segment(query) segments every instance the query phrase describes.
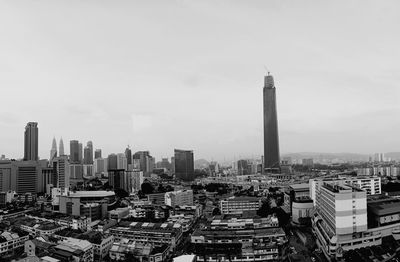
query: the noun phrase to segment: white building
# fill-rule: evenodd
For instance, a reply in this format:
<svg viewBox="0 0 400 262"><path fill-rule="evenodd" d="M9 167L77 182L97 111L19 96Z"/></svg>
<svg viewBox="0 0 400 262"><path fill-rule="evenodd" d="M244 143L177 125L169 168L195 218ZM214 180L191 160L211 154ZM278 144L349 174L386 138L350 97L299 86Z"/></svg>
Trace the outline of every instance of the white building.
<svg viewBox="0 0 400 262"><path fill-rule="evenodd" d="M357 187L349 185L343 180L339 181L326 181L316 185L316 215L313 220L313 230L317 238L317 244L323 251L326 256L330 259L339 259L343 256L343 252L354 249L381 244L383 235L379 229L368 230L367 223L367 196L366 191L362 190Z"/></svg>
<svg viewBox="0 0 400 262"><path fill-rule="evenodd" d="M316 206L316 192L317 188L321 186L325 182L336 184L341 184L345 183L359 188L360 189L365 191L367 195L381 194L381 178L376 176L367 177L365 176L349 177L351 176L340 176L337 178L329 178L323 179L325 178L310 179L309 183L310 191L310 196Z"/></svg>
<svg viewBox="0 0 400 262"><path fill-rule="evenodd" d="M193 191L191 190L181 190L177 191L174 191L165 193L165 204L173 207L178 206L182 206L186 205L191 206L193 205Z"/></svg>
<svg viewBox="0 0 400 262"><path fill-rule="evenodd" d="M257 212L261 206L261 200L260 198L252 197L232 197L234 198L229 198L225 200L221 200L220 203L220 209L222 214L242 214L245 212Z"/></svg>

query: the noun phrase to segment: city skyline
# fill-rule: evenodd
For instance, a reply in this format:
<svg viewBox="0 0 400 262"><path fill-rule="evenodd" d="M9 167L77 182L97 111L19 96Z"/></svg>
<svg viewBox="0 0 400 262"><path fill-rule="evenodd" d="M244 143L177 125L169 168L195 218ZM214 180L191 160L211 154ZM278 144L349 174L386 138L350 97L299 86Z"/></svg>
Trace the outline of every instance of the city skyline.
<svg viewBox="0 0 400 262"><path fill-rule="evenodd" d="M394 1L343 2L329 3L307 1L311 4L260 1L248 6L236 1L219 3L185 1L133 4L121 1L119 5L104 3L88 6L83 3L58 2L51 4L1 3L0 21L11 26L5 27L3 37L10 40L0 43L1 67L0 85L7 90L7 98L2 105L0 117L2 154L10 158L23 158L21 131L26 122L39 122L39 156L47 159L53 137L60 138L68 145L70 140L93 141L94 149L101 148L104 155L123 152L128 143L134 151L149 150L156 159L173 156L173 148L191 148L198 158L221 161L241 156L262 155L263 128L261 87L265 64L279 82L279 91L277 95L281 153L296 152L350 152L368 154L383 152L400 151L400 142L396 133L400 125L395 119L400 110L397 102L400 96L397 86L400 54L397 47L400 42L396 26L400 21L395 11L400 5ZM175 16L171 18L165 10L173 12ZM82 39L77 46L75 39ZM75 18L69 19L67 13Z"/></svg>

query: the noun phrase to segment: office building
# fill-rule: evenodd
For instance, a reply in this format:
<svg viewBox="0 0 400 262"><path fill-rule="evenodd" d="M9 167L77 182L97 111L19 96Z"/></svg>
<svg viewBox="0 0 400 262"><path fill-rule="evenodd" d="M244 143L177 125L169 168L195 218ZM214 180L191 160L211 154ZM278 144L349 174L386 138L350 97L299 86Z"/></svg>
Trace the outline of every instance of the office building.
<svg viewBox="0 0 400 262"><path fill-rule="evenodd" d="M263 113L264 119L264 172L279 172L280 166L279 138L278 131L277 109L276 102L276 88L275 88L273 76L268 73L267 77L266 75L264 80L263 97L263 105L264 109Z"/></svg>
<svg viewBox="0 0 400 262"><path fill-rule="evenodd" d="M138 169L142 171L146 177L149 177L153 170L155 166L155 159L151 156L149 151L137 151L133 156L133 169Z"/></svg>
<svg viewBox="0 0 400 262"><path fill-rule="evenodd" d="M94 163L94 173L95 175L100 177L105 174L107 173L107 159L106 159L99 157L100 158L95 158Z"/></svg>
<svg viewBox="0 0 400 262"><path fill-rule="evenodd" d="M69 165L70 175L70 183L73 188L79 186L77 185L83 183L84 179L83 178L83 164L71 164Z"/></svg>
<svg viewBox="0 0 400 262"><path fill-rule="evenodd" d="M107 170L113 170L118 169L118 164L117 155L115 154L111 154L108 156L107 163Z"/></svg>
<svg viewBox="0 0 400 262"><path fill-rule="evenodd" d="M193 151L175 149L174 152L175 178L178 179L185 181L193 181L194 179L194 158Z"/></svg>
<svg viewBox="0 0 400 262"><path fill-rule="evenodd" d="M132 152L129 146L128 146L125 151L125 156L127 161L127 165L126 169L128 170L132 170L133 169L132 162Z"/></svg>
<svg viewBox="0 0 400 262"><path fill-rule="evenodd" d="M96 149L94 154L94 158L97 159L98 158L102 158L102 150L100 149Z"/></svg>
<svg viewBox="0 0 400 262"><path fill-rule="evenodd" d="M78 158L79 162L78 163L82 164L83 162L83 145L82 143L78 143Z"/></svg>
<svg viewBox="0 0 400 262"><path fill-rule="evenodd" d="M162 168L166 170L171 170L171 164L168 159L169 158L162 158L162 159L159 163L158 161L156 167L158 168Z"/></svg>
<svg viewBox="0 0 400 262"><path fill-rule="evenodd" d="M28 122L25 128L24 141L24 160L27 161L34 160L32 161L37 161L38 159L38 123L36 122Z"/></svg>
<svg viewBox="0 0 400 262"><path fill-rule="evenodd" d="M238 160L237 163L237 174L240 175L249 175L253 173L252 170L250 161L246 160ZM255 171L254 173L256 173Z"/></svg>
<svg viewBox="0 0 400 262"><path fill-rule="evenodd" d="M42 180L42 167L38 161L11 161L5 160L0 162L0 192L14 191L19 194L31 193L34 194L43 191Z"/></svg>
<svg viewBox="0 0 400 262"><path fill-rule="evenodd" d="M41 173L42 173L41 167L37 161L15 161L16 167L16 187L15 191L19 194L30 193L34 194L40 192L41 183L40 182Z"/></svg>
<svg viewBox="0 0 400 262"><path fill-rule="evenodd" d="M65 155L64 150L64 145L62 137L61 136L59 143L59 154L60 156Z"/></svg>
<svg viewBox="0 0 400 262"><path fill-rule="evenodd" d="M54 158L57 157L57 145L55 137L53 137L52 146L51 150L50 151L50 155L49 160L50 164Z"/></svg>
<svg viewBox="0 0 400 262"><path fill-rule="evenodd" d="M125 170L123 169L116 169L112 170L108 170L108 181L110 186L114 189L122 189L126 190L127 185L128 186L125 182Z"/></svg>
<svg viewBox="0 0 400 262"><path fill-rule="evenodd" d="M127 159L124 153L118 153L117 156L117 169L120 169L127 170Z"/></svg>
<svg viewBox="0 0 400 262"><path fill-rule="evenodd" d="M83 164L89 164L90 158L90 148L86 146L85 145L83 152L84 157L83 158Z"/></svg>
<svg viewBox="0 0 400 262"><path fill-rule="evenodd" d="M93 164L93 145L92 141L88 141L87 144L87 146L89 150L86 160L87 163L85 164Z"/></svg>
<svg viewBox="0 0 400 262"><path fill-rule="evenodd" d="M87 146L84 147L84 153L83 164L90 165L94 164L93 163L93 145L91 141L89 141L88 143L87 141Z"/></svg>
<svg viewBox="0 0 400 262"><path fill-rule="evenodd" d="M192 206L193 204L193 190L181 190L177 191L165 192L165 204L171 206L171 207L180 206Z"/></svg>
<svg viewBox="0 0 400 262"><path fill-rule="evenodd" d="M70 163L72 164L76 164L80 163L79 160L79 142L76 140L71 140L70 143Z"/></svg>
<svg viewBox="0 0 400 262"><path fill-rule="evenodd" d="M66 155L62 155L62 156L57 157L52 161L53 173L54 177L53 178L54 187L62 189L63 192L69 189L70 185L70 165L68 161L68 157ZM75 164L71 164L72 167Z"/></svg>

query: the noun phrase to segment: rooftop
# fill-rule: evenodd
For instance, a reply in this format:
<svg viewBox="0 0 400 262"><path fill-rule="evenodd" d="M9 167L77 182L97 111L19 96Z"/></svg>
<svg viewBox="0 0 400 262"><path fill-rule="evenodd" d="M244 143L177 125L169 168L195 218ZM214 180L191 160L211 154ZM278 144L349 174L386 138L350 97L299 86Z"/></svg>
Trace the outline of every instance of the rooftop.
<svg viewBox="0 0 400 262"><path fill-rule="evenodd" d="M241 196L239 197L234 197L226 199L226 201L257 201L257 202L261 200L260 198L256 197Z"/></svg>
<svg viewBox="0 0 400 262"><path fill-rule="evenodd" d="M368 202L367 204L369 212L370 211L375 214L379 216L392 214L399 213L400 213L400 199L394 199L388 198L387 200L383 199L380 201L372 202Z"/></svg>
<svg viewBox="0 0 400 262"><path fill-rule="evenodd" d="M309 184L307 183L303 183L299 184L294 184L289 186L296 191L299 190L309 190Z"/></svg>
<svg viewBox="0 0 400 262"><path fill-rule="evenodd" d="M114 191L77 191L75 192L69 192L69 197L77 198L88 197L102 197L115 196L115 195Z"/></svg>
<svg viewBox="0 0 400 262"><path fill-rule="evenodd" d="M173 258L173 262L190 262L195 261L195 257L197 256L194 255L183 255Z"/></svg>

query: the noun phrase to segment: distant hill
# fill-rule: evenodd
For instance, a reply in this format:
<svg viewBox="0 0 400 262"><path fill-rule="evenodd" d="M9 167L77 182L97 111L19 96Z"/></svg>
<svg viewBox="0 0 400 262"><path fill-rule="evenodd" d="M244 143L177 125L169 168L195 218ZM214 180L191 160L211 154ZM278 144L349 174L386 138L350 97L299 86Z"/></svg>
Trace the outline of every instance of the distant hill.
<svg viewBox="0 0 400 262"><path fill-rule="evenodd" d="M207 160L203 159L199 159L194 161L194 165L195 169L200 169L207 168L209 166L209 162Z"/></svg>
<svg viewBox="0 0 400 262"><path fill-rule="evenodd" d="M365 154L349 153L331 153L309 152L301 152L299 153L291 153L283 154L282 157L290 157L293 159L299 159L312 158L316 160L330 160L328 161L337 160L348 162L355 161L368 161L370 155ZM400 154L399 152L399 156L400 158Z"/></svg>

